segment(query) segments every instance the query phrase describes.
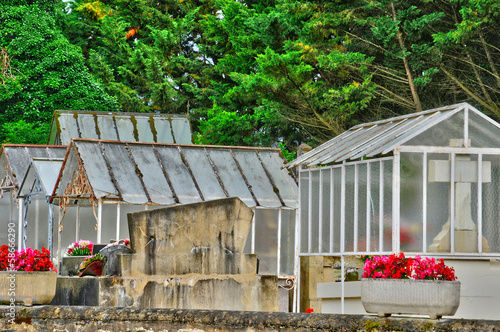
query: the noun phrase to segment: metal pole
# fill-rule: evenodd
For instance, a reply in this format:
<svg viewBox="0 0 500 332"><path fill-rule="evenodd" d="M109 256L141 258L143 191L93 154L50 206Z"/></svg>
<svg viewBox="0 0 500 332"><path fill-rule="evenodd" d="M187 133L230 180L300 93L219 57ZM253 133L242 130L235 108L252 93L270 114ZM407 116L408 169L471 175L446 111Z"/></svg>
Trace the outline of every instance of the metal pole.
<svg viewBox="0 0 500 332"><path fill-rule="evenodd" d="M97 243L101 244L102 226L102 200L99 200L98 203L98 211L97 230Z"/></svg>
<svg viewBox="0 0 500 332"><path fill-rule="evenodd" d="M423 210L422 219L423 237L422 242L423 240L423 245L422 252L427 252L427 154L425 151L423 154L423 173L422 186L423 190L422 199L422 212Z"/></svg>
<svg viewBox="0 0 500 332"><path fill-rule="evenodd" d="M341 174L341 235L340 233L341 241L340 245L341 257L341 314L344 314L344 303L345 299L344 286L344 275L345 277L344 270L344 263L345 241L345 216L346 194L346 177L345 160L341 169L342 176Z"/></svg>
<svg viewBox="0 0 500 332"><path fill-rule="evenodd" d="M450 252L453 254L455 250L454 248L455 226L454 228L455 222L455 186L455 153L450 154L450 169L451 167L450 174Z"/></svg>
<svg viewBox="0 0 500 332"><path fill-rule="evenodd" d="M120 223L121 205L119 202L117 205L116 215L117 213L116 224L116 241L119 241L120 239Z"/></svg>
<svg viewBox="0 0 500 332"><path fill-rule="evenodd" d="M478 174L477 197L477 208L478 240L478 253L482 255L482 162L482 154L478 154Z"/></svg>
<svg viewBox="0 0 500 332"><path fill-rule="evenodd" d="M393 168L393 199L392 214L393 219L392 240L392 248L393 252L400 252L400 154L398 150L394 151Z"/></svg>
<svg viewBox="0 0 500 332"><path fill-rule="evenodd" d="M24 197L19 197L19 201L18 220L18 250L21 250L22 248L23 220L24 201ZM12 192L8 192L10 193L11 213L11 221L13 221L13 201Z"/></svg>
<svg viewBox="0 0 500 332"><path fill-rule="evenodd" d="M75 242L78 242L80 237L80 209L79 205L77 205L76 210L76 231L75 238L76 236Z"/></svg>
<svg viewBox="0 0 500 332"><path fill-rule="evenodd" d="M355 167L354 178L354 221L353 242L354 240L353 248L354 252L358 252L358 218L359 214L358 213L359 201L358 197L359 193L359 188L358 184L359 176L359 164L355 164L354 169Z"/></svg>
<svg viewBox="0 0 500 332"><path fill-rule="evenodd" d="M277 239L277 275L280 276L280 263L281 255L281 237L282 217L282 209L279 209L278 212L278 220Z"/></svg>

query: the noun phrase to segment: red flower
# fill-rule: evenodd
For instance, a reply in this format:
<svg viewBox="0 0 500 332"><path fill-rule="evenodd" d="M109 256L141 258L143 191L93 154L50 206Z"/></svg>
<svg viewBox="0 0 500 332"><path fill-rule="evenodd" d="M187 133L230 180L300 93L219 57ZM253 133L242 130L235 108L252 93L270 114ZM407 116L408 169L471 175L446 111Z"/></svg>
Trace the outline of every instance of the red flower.
<svg viewBox="0 0 500 332"><path fill-rule="evenodd" d="M313 313L314 311L314 309L310 308L309 307L306 311L306 313Z"/></svg>

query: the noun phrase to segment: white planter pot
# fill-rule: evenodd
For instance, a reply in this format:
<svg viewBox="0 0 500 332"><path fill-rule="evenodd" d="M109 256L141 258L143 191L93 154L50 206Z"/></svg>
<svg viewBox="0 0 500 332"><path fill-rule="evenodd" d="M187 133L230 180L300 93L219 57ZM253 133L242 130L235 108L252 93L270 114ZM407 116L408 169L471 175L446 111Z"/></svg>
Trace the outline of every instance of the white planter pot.
<svg viewBox="0 0 500 332"><path fill-rule="evenodd" d="M392 314L404 314L429 315L431 319L441 318L443 316L450 316L454 315L458 308L460 301L460 282L454 281L418 280L404 279L362 279L361 284L361 301L367 313L377 313L380 317L389 316Z"/></svg>
<svg viewBox="0 0 500 332"><path fill-rule="evenodd" d="M55 295L57 279L57 272L43 271L45 272L7 271L0 271L0 303L10 304L12 300L17 303L23 303L28 306L35 304L49 304Z"/></svg>

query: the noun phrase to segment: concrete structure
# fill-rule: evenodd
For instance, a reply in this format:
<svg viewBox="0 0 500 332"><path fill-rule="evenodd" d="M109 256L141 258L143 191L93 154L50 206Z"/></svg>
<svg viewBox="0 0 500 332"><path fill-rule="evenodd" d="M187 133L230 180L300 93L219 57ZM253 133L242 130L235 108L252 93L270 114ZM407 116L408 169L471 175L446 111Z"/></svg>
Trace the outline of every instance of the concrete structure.
<svg viewBox="0 0 500 332"><path fill-rule="evenodd" d="M198 309L278 311L278 276L257 276L257 258L255 254L244 254L243 251L252 222L253 212L238 197L218 200L191 204L129 214L129 224L133 254L123 254L119 256L121 269L120 276L114 277L89 278L61 277L54 304L83 304L110 307L140 307ZM91 292L98 295L90 298L83 295Z"/></svg>
<svg viewBox="0 0 500 332"><path fill-rule="evenodd" d="M109 331L137 331L160 332L170 331L185 332L224 332L277 331L281 332L310 331L398 331L404 332L423 331L448 331L452 332L473 331L498 331L500 327L500 320L477 320L447 319L435 320L406 317L397 317L379 318L373 315L337 315L314 313L310 314L302 313L289 313L193 310L173 309L154 309L83 307L53 306L39 306L20 310L12 320L15 324L9 324L9 307L0 308L0 313L4 318L0 320L0 329L7 331L50 332L57 331L80 332Z"/></svg>

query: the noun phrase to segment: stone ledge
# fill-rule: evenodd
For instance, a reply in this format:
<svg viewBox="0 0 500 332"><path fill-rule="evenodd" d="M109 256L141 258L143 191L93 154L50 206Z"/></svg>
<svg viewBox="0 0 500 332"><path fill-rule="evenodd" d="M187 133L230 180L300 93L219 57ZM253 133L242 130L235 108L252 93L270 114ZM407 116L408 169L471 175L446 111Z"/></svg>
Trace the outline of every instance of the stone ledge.
<svg viewBox="0 0 500 332"><path fill-rule="evenodd" d="M70 332L75 331L93 331L97 330L116 331L136 331L143 329L149 331L177 331L181 329L189 331L246 331L250 330L285 331L331 330L340 331L442 331L467 331L471 330L490 331L498 331L500 327L500 320L475 320L453 319L432 320L420 318L400 317L379 318L375 316L365 315L347 315L264 312L170 309L143 309L121 308L85 307L51 306L40 306L20 309L16 314L16 324L7 324L8 307L2 306L0 310L2 317L0 324L1 330L22 331L52 331L56 329L63 329Z"/></svg>

